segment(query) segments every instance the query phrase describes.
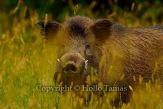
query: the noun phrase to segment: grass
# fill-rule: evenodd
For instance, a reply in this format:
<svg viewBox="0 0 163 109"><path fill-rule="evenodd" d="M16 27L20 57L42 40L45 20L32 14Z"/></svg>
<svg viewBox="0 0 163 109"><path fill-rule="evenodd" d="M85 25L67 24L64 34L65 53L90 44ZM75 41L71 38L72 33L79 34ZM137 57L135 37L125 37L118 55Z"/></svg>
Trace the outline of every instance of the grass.
<svg viewBox="0 0 163 109"><path fill-rule="evenodd" d="M5 29L5 30L1 32L0 39L0 109L75 109L79 108L84 109L114 109L109 103L111 96L107 94L102 100L94 96L90 103L87 107L82 105L82 99L77 97L72 93L70 92L64 95L62 95L57 92L48 92L50 93L42 92L37 89L38 84L47 85L54 85L53 78L54 68L56 57L56 52L57 48L53 45L46 45L42 39L35 25L38 19L37 18L37 14L32 17L28 19L20 18L22 19L15 19L11 25L10 23L10 30ZM133 98L130 103L126 105L124 104L120 109L163 109L163 104L161 101L161 97L159 94L160 90L158 85L152 86L150 84L146 84L146 87L140 89L136 92L134 92ZM141 23L137 20L134 25L138 25Z"/></svg>

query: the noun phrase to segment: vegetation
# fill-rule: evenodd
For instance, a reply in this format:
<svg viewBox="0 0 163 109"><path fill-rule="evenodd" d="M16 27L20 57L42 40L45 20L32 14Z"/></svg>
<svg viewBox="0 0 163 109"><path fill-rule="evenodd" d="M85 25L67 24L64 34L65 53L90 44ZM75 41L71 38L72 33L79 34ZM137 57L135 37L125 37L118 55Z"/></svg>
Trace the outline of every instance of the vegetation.
<svg viewBox="0 0 163 109"><path fill-rule="evenodd" d="M102 8L101 4L105 4L105 2L99 3L99 0L96 2L92 0L88 0L88 2L81 0L75 3L74 1L70 0L61 1L53 0L42 0L38 1L30 0L1 0L0 3L0 59L0 109L74 109L78 108L87 109L114 109L109 103L111 96L107 95L104 97L103 102L100 98L93 97L90 103L87 107L82 105L83 99L76 97L72 92L62 95L57 92L50 92L42 91L38 89L39 84L45 85L54 85L53 79L54 68L56 57L56 53L57 47L52 44L46 45L42 39L38 29L35 24L40 20L45 18L44 17L46 13L49 19L55 19L59 21L62 21L70 16L79 15L84 15L93 18L106 17L120 23L130 26L144 26L157 24L162 22L163 20L162 16L163 12L162 1L160 0L151 1L143 0L124 0L126 4L121 3L120 0L115 1L113 0L109 0L108 4ZM159 85L157 83L153 86L148 82L145 87L135 92L133 98L130 103L121 107L123 109L163 109L163 102L161 102L160 89Z"/></svg>

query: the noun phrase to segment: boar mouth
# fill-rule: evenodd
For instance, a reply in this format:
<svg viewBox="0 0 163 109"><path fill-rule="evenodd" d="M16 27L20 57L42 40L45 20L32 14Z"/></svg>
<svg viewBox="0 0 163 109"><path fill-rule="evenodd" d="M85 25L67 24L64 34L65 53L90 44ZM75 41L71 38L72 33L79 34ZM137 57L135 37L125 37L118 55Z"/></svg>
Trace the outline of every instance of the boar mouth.
<svg viewBox="0 0 163 109"><path fill-rule="evenodd" d="M87 74L88 71L87 70L85 67L86 66L84 66L79 69L78 69L74 66L72 65L67 66L69 67L63 68L62 72L66 75L83 75Z"/></svg>
<svg viewBox="0 0 163 109"><path fill-rule="evenodd" d="M83 60L85 61L81 63L80 66L81 67L76 67L76 64L75 63L71 61L71 63L69 60L69 63L63 66L62 61L61 63L59 59L57 59L58 63L57 62L57 67L55 68L57 68L54 75L54 80L58 81L59 82L65 82L63 83L68 84L72 82L75 84L78 84L79 81L82 80L80 84L83 83L85 83L86 79L89 74L96 74L97 72L98 71L96 67L91 66L88 61L89 60Z"/></svg>

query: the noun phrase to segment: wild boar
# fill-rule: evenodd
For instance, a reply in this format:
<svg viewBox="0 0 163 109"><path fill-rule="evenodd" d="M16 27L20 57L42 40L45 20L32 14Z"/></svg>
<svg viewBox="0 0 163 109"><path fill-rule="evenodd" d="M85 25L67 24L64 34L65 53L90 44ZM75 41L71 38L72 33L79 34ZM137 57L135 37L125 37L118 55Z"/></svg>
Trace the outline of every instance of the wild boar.
<svg viewBox="0 0 163 109"><path fill-rule="evenodd" d="M41 32L44 33L45 39L48 41L58 41L57 46L60 48L57 54L58 56L55 74L54 75L54 80L64 85L79 85L96 84L100 82L104 84L110 84L120 86L127 86L128 90L124 92L120 92L122 102L127 103L130 99L133 90L137 87L139 83L141 77L143 82L154 81L157 79L161 80L162 72L163 40L163 32L161 26L150 27L144 28L130 28L113 22L107 19L103 19L93 20L87 17L76 16L70 18L63 23L53 22L47 22L45 25L44 22L38 22L41 28ZM88 78L93 75L95 79L91 82L90 84ZM121 100L118 98L114 101L117 103Z"/></svg>

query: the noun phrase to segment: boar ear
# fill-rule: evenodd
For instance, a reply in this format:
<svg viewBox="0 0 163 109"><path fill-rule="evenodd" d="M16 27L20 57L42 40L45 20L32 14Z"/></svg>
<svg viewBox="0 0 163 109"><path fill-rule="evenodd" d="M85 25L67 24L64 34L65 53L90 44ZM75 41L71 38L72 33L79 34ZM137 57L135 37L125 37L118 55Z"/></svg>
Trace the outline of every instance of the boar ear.
<svg viewBox="0 0 163 109"><path fill-rule="evenodd" d="M107 19L100 19L96 21L95 22L90 28L94 35L95 35L96 39L96 40L101 41L105 41L108 37L109 39L109 35L111 34L111 27L113 24L114 23Z"/></svg>
<svg viewBox="0 0 163 109"><path fill-rule="evenodd" d="M44 21L41 21L37 23L37 25L41 31L41 33L44 37L45 38L47 39L55 35L56 35L59 30L59 29L61 26L62 25L57 22L49 22L45 23Z"/></svg>

